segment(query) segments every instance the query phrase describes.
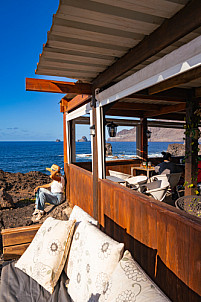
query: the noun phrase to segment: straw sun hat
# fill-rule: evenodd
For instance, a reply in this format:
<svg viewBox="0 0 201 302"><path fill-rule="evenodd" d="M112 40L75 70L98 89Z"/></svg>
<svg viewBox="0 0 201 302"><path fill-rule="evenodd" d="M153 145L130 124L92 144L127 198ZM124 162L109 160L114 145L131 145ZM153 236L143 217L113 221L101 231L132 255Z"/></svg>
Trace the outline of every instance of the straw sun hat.
<svg viewBox="0 0 201 302"><path fill-rule="evenodd" d="M61 168L59 166L55 164L54 164L50 167L52 168L47 168L45 169L51 172L52 171L58 171L59 172Z"/></svg>

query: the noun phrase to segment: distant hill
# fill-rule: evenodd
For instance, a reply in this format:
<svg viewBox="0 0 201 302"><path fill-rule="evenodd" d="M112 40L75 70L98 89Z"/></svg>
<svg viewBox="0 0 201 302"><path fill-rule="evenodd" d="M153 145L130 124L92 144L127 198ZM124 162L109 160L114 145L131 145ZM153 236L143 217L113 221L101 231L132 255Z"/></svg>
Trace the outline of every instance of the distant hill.
<svg viewBox="0 0 201 302"><path fill-rule="evenodd" d="M161 141L168 142L183 142L184 132L184 130L182 129L159 128L154 127L149 127L148 129L152 132L151 135L151 139L149 139L149 141L156 142L163 142ZM129 130L125 129L117 133L116 137L112 138L108 138L108 141L136 141L136 127L133 128Z"/></svg>

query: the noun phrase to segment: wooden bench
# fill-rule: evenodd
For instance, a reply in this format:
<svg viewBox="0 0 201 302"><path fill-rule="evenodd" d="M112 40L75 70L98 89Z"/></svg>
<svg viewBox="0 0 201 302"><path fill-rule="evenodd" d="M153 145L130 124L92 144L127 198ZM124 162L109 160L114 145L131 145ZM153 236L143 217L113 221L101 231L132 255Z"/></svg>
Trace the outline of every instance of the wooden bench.
<svg viewBox="0 0 201 302"><path fill-rule="evenodd" d="M1 231L3 247L3 254L4 260L7 260L19 258L24 252L27 248L31 242L37 231L41 225L42 224L35 224L35 225L13 228L5 229Z"/></svg>

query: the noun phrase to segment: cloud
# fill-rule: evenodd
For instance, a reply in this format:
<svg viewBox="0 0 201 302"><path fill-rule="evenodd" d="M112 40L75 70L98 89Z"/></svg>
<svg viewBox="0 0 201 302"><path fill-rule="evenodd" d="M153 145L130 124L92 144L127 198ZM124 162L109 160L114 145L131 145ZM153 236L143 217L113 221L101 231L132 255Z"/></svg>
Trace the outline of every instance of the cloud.
<svg viewBox="0 0 201 302"><path fill-rule="evenodd" d="M12 127L8 128L5 129L9 130L18 130L20 128L16 127Z"/></svg>

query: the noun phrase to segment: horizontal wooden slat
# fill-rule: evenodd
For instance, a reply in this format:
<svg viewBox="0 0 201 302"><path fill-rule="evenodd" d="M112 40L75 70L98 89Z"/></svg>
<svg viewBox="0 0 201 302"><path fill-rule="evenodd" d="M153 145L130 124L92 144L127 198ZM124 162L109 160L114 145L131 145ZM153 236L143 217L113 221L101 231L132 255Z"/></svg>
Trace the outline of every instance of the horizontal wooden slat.
<svg viewBox="0 0 201 302"><path fill-rule="evenodd" d="M27 243L27 244L16 245L14 246L4 247L3 250L3 256L4 260L7 260L19 258L25 251L29 245L31 243Z"/></svg>
<svg viewBox="0 0 201 302"><path fill-rule="evenodd" d="M1 231L3 244L3 247L7 247L26 243L31 242L37 231L40 228L41 224L35 224L37 225L21 227L17 228L5 229Z"/></svg>

